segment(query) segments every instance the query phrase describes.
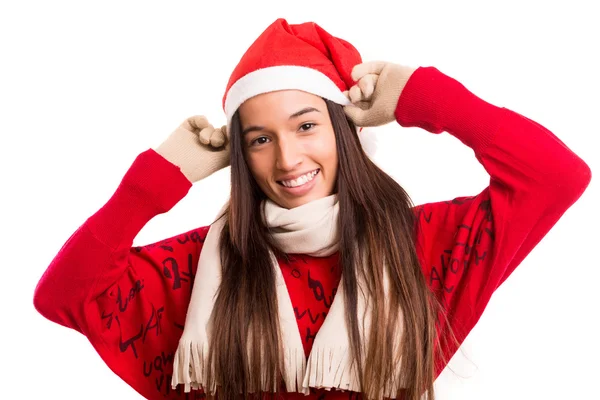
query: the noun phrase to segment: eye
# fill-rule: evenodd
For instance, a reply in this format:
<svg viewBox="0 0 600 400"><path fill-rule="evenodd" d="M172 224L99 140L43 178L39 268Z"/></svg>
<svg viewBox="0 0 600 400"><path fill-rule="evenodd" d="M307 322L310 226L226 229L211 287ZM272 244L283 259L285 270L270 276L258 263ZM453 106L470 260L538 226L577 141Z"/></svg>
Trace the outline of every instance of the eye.
<svg viewBox="0 0 600 400"><path fill-rule="evenodd" d="M268 138L264 136L261 136L254 139L250 142L250 146L260 145L263 144L267 143L269 139Z"/></svg>
<svg viewBox="0 0 600 400"><path fill-rule="evenodd" d="M300 126L300 130L304 132L309 130L313 128L313 127L317 125L314 123L305 123Z"/></svg>

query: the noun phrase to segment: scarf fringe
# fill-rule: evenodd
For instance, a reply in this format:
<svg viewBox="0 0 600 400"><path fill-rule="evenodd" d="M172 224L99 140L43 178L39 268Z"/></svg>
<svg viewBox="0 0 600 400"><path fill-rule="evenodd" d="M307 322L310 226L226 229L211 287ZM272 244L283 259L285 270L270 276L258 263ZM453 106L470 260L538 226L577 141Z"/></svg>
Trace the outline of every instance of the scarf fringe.
<svg viewBox="0 0 600 400"><path fill-rule="evenodd" d="M334 389L342 391L362 392L356 364L351 361L349 348L339 347L335 348L323 347L313 347L307 363L307 367L302 386L302 393L309 394L309 388L313 388L329 390ZM395 398L399 387L395 378L383 388L382 393L385 398Z"/></svg>
<svg viewBox="0 0 600 400"><path fill-rule="evenodd" d="M348 348L340 347L335 348L325 347L313 347L307 363L307 370L304 377L303 384L303 393L307 394L310 387L329 390L334 389L346 391L346 390L360 392L360 388L357 370L353 362L351 367L350 352Z"/></svg>
<svg viewBox="0 0 600 400"><path fill-rule="evenodd" d="M173 366L173 371L171 385L174 390L180 384L184 385L184 392L187 393L192 389L196 390L201 389L207 391L206 385L208 378L208 341L198 342L182 338L174 357ZM213 395L216 393L216 384L213 380L213 384L208 392Z"/></svg>
<svg viewBox="0 0 600 400"><path fill-rule="evenodd" d="M303 388L303 384L306 368L306 360L303 348L291 348L285 350L285 374L284 379L287 391L290 392L300 392L306 395L310 394L308 388Z"/></svg>

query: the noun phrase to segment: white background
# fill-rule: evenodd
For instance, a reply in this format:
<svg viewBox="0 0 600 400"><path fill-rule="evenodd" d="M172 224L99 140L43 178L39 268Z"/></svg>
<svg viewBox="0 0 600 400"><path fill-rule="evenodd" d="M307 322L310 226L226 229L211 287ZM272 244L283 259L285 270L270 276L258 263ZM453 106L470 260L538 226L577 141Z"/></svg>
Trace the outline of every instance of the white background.
<svg viewBox="0 0 600 400"><path fill-rule="evenodd" d="M216 126L226 122L220 103L230 73L248 45L278 16L292 23L315 21L335 35L350 41L361 51L364 60L379 59L416 66L432 66L457 79L484 100L520 112L550 129L589 164L594 173L600 166L598 117L600 106L600 25L593 1L555 2L448 2L403 1L333 2L320 1L259 2L205 2L109 1L95 2L35 1L3 2L0 8L0 143L2 276L1 281L2 398L139 399L139 395L108 370L83 336L45 320L33 309L32 296L36 282L69 235L107 200L138 153L157 145L187 116L204 113ZM563 217L493 297L485 313L456 356L435 385L439 399L599 399L598 386L600 352L598 323L599 243L598 185L594 180L582 197ZM374 159L407 189L416 204L478 194L487 184L488 176L467 147L446 133L439 135L392 125L375 129L380 148ZM145 244L208 224L228 195L228 168L196 185L173 210L152 220L136 238L135 244Z"/></svg>

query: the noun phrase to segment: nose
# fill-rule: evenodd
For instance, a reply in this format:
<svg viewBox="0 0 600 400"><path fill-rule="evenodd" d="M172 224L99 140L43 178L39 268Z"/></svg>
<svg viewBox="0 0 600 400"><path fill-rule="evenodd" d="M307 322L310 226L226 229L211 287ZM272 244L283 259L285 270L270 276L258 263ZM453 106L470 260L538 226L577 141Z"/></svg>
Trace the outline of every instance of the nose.
<svg viewBox="0 0 600 400"><path fill-rule="evenodd" d="M298 165L302 163L302 157L299 145L295 140L288 138L278 141L277 146L277 150L276 167L281 170L288 171L294 170Z"/></svg>

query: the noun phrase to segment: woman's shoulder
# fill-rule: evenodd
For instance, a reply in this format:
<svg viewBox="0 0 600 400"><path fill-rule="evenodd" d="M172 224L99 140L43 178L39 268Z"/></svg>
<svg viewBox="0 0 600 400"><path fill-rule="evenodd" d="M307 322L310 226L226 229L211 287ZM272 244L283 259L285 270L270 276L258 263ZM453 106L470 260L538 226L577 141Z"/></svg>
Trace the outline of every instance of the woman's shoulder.
<svg viewBox="0 0 600 400"><path fill-rule="evenodd" d="M196 273L199 256L209 227L201 227L143 246L133 246L129 252L128 267L115 283L88 305L86 313L89 328L88 339L111 370L146 398L169 398L177 393L170 388L170 379L174 354L185 323L185 318Z"/></svg>

